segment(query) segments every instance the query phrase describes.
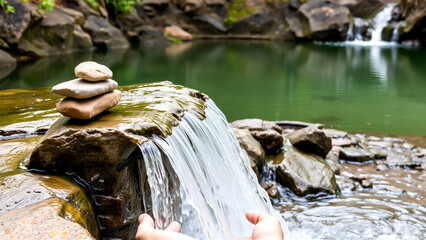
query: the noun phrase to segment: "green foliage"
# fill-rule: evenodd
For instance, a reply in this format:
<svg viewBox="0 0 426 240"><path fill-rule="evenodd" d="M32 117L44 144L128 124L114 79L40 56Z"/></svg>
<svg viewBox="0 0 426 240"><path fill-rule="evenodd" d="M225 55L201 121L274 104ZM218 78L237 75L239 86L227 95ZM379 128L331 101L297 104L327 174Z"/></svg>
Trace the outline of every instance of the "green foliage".
<svg viewBox="0 0 426 240"><path fill-rule="evenodd" d="M40 4L38 5L39 9L39 11L43 14L45 10L49 12L52 12L54 7L54 0L41 0ZM14 7L8 4L6 0L0 0L0 7L6 10L7 13L15 13L15 11ZM28 0L20 0L23 2L28 3Z"/></svg>
<svg viewBox="0 0 426 240"><path fill-rule="evenodd" d="M7 13L15 13L15 12L14 8L10 5L8 4L6 0L0 0L0 4L1 8L5 8Z"/></svg>
<svg viewBox="0 0 426 240"><path fill-rule="evenodd" d="M238 20L251 15L257 9L251 8L249 8L245 6L245 0L233 0L230 6L226 16L224 22L226 26L229 26L233 24Z"/></svg>
<svg viewBox="0 0 426 240"><path fill-rule="evenodd" d="M98 8L99 4L96 0L85 0L85 2L87 2L89 4L91 8L96 9Z"/></svg>
<svg viewBox="0 0 426 240"><path fill-rule="evenodd" d="M128 12L131 10L135 3L140 3L140 0L106 0L107 5L108 4L111 4L114 8L116 14L120 14Z"/></svg>
<svg viewBox="0 0 426 240"><path fill-rule="evenodd" d="M44 14L44 10L49 11L47 12L52 12L54 7L54 0L41 0L41 3L38 5L40 13Z"/></svg>

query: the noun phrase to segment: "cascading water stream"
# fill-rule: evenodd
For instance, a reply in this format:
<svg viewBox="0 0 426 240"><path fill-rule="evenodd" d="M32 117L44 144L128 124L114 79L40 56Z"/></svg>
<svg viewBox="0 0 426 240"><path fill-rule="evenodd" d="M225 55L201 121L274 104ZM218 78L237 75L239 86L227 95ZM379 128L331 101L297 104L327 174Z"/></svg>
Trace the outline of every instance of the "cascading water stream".
<svg viewBox="0 0 426 240"><path fill-rule="evenodd" d="M389 44L389 42L384 42L382 39L382 33L383 29L387 26L389 21L392 17L392 11L396 4L390 3L371 20L366 20L359 18L354 18L353 24L349 26L347 37L347 43L361 45L378 45ZM369 25L372 27L368 30L371 34L371 39L368 41L364 41L362 36L364 28L368 27ZM396 40L394 36L392 36L392 42L396 42L397 38ZM398 33L394 31L393 35Z"/></svg>
<svg viewBox="0 0 426 240"><path fill-rule="evenodd" d="M229 239L251 235L253 227L245 218L245 211L261 211L269 213L280 219L286 239L292 239L286 224L272 206L267 194L260 186L255 175L250 166L247 156L239 145L237 139L223 114L210 98L206 103L206 118L202 121L187 111L178 127L173 128L173 134L165 138L158 136L153 136L150 140L140 146L146 166L146 171L151 190L152 210L158 228L163 228L170 222L177 219L182 225L182 232L198 239Z"/></svg>

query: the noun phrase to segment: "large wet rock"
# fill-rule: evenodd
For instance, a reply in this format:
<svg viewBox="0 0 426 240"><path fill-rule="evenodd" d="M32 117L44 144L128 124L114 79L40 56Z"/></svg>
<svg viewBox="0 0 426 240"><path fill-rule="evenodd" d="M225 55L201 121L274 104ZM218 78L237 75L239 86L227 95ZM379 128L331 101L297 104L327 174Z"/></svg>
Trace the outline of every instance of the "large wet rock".
<svg viewBox="0 0 426 240"><path fill-rule="evenodd" d="M346 38L346 36L349 25L350 16L351 16L348 8L338 3L332 1L318 0L312 0L305 3L298 9L299 13L303 16L303 21L304 29L313 40L326 41L344 41Z"/></svg>
<svg viewBox="0 0 426 240"><path fill-rule="evenodd" d="M276 153L283 145L282 129L276 124L272 122L259 119L245 119L241 120L237 120L231 123L232 128L245 129L249 130L253 137L260 142L266 153Z"/></svg>
<svg viewBox="0 0 426 240"><path fill-rule="evenodd" d="M356 3L356 4L348 6L351 13L354 17L363 18L372 18L385 7L384 3L382 1L378 0L361 0Z"/></svg>
<svg viewBox="0 0 426 240"><path fill-rule="evenodd" d="M314 125L298 130L289 136L289 140L295 147L304 152L316 154L324 158L325 158L332 147L332 141L330 137L326 136L324 132Z"/></svg>
<svg viewBox="0 0 426 240"><path fill-rule="evenodd" d="M80 211L70 204L63 200L58 198L52 198L21 208L2 213L0 213L0 239L67 239L71 240L78 239L96 239L97 235L93 235L86 229L88 226L88 221L86 216Z"/></svg>
<svg viewBox="0 0 426 240"><path fill-rule="evenodd" d="M259 178L260 178L260 174L258 168L258 167L265 159L265 153L263 148L260 144L251 134L249 130L245 129L240 129L234 128L234 132L241 147L247 154L252 168L255 172L258 177Z"/></svg>
<svg viewBox="0 0 426 240"><path fill-rule="evenodd" d="M15 11L14 13L7 13L5 7L0 7L0 21L1 25L0 30L0 37L10 44L16 44L21 37L23 33L29 25L31 20L31 9L28 4L18 0L8 0L7 4L13 7Z"/></svg>
<svg viewBox="0 0 426 240"><path fill-rule="evenodd" d="M205 101L208 97L198 91L171 84L167 82L129 86L120 88L123 94L121 101L114 109L91 120L74 120L64 117L60 118L49 130L45 137L34 150L28 164L28 169L65 174L70 173L80 182L87 186L92 198L97 219L102 234L107 237L130 238L134 236L137 226L137 217L142 211L140 180L144 178L144 172L137 169L144 169L141 154L137 144L143 144L148 138L154 134L166 137L171 134L172 127L177 125L186 112L191 112L201 119L205 117ZM148 186L144 191L150 191Z"/></svg>
<svg viewBox="0 0 426 240"><path fill-rule="evenodd" d="M247 1L232 1L227 11L225 19L225 23L228 27L227 35L239 37L253 37L273 39L292 39L293 37L288 28L284 23L283 19L285 10L285 4L283 1L269 0L249 0Z"/></svg>
<svg viewBox="0 0 426 240"><path fill-rule="evenodd" d="M95 46L102 49L106 49L122 47L128 47L129 43L128 42L120 30L113 26L105 19L101 17L90 15L86 20L83 26L83 29L90 34L94 45Z"/></svg>
<svg viewBox="0 0 426 240"><path fill-rule="evenodd" d="M80 31L80 27L84 22L84 17L82 13L68 8L54 8L53 12L47 12L43 15L39 16L40 20L36 21L32 21L31 27L24 32L19 40L18 50L34 56L45 56L58 53L59 52L69 52L77 49L88 49L93 47L92 43L84 40L91 37L86 33Z"/></svg>
<svg viewBox="0 0 426 240"><path fill-rule="evenodd" d="M286 144L284 154L280 154L275 158L273 166L276 170L276 180L285 187L289 187L294 193L300 196L305 196L309 194L325 193L330 194L338 194L340 190L336 182L335 176L332 169L330 167L322 157L312 154L303 153L292 146L287 146Z"/></svg>

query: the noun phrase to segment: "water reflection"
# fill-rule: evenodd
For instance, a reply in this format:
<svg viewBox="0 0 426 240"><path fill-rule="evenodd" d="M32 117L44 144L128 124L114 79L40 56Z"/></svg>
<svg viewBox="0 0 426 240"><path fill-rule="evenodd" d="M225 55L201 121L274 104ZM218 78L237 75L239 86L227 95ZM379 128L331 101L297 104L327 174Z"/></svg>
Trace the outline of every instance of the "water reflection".
<svg viewBox="0 0 426 240"><path fill-rule="evenodd" d="M15 71L0 81L0 89L19 88L48 87L60 82L74 78L72 69L75 65L84 60L94 60L110 66L114 72L114 78L120 85L169 80L175 83L198 89L210 95L224 112L230 121L243 118L256 117L271 120L283 120L318 121L332 127L356 131L399 133L426 135L426 127L423 120L426 116L426 95L425 62L426 48L415 49L393 46L334 46L303 43L301 44L264 41L196 41L191 43L172 45L153 45L139 49L118 50L105 52L87 52L46 58L19 66Z"/></svg>

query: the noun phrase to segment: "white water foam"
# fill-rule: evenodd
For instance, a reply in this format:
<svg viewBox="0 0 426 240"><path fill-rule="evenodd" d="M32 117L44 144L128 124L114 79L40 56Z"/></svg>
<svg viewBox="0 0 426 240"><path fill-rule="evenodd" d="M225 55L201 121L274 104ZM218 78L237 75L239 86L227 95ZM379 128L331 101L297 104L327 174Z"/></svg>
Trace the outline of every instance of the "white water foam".
<svg viewBox="0 0 426 240"><path fill-rule="evenodd" d="M173 134L165 138L158 136L152 137L149 142L145 143L140 146L146 166L149 184L151 188L152 209L157 227L163 228L174 219L182 223L182 232L198 239L230 239L241 237L250 236L254 226L245 219L245 212L250 211L260 211L269 213L280 219L286 240L295 238L291 236L286 224L278 212L274 210L267 194L260 186L255 175L250 166L248 158L239 145L234 133L223 114L217 107L212 100L207 100L206 118L202 121L190 113L186 113L179 125L173 129Z"/></svg>

